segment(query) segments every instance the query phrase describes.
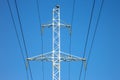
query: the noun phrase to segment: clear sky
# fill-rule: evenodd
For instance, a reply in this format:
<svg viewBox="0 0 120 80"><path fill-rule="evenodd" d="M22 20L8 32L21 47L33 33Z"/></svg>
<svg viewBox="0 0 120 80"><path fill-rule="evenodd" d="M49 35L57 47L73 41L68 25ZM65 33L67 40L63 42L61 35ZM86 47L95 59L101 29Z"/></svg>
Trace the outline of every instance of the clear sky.
<svg viewBox="0 0 120 80"><path fill-rule="evenodd" d="M91 55L88 67L87 73L86 80L120 80L120 47L120 0L105 0L97 32L94 44L92 50L92 55ZM0 0L0 80L26 80L26 76L25 69L20 50L16 36L13 23L11 18L9 9L6 0ZM29 56L30 57L35 56L41 54L41 44L40 27L38 17L37 9L36 0L17 0L18 6L19 8L22 25L28 52ZM71 51L73 55L76 55L80 57L83 55L84 46L85 42L85 37L87 32L91 9L93 0L76 0L75 7L73 23L72 28L72 47ZM39 0L39 2L41 21L42 24L46 23L50 23L52 19L52 10L58 2L57 0ZM72 15L73 1L74 0L60 0L61 14L61 20L66 23L71 24ZM51 29L49 28L45 28L44 31L43 37L44 53L52 50ZM101 0L96 0L96 3L90 33L89 39L86 56L87 57L91 42L95 25L99 10ZM67 29L63 28L61 30L61 50L68 53L69 51L69 33ZM42 80L42 67L41 62L30 62L33 74L33 79L36 80ZM71 80L79 80L79 75L81 62L71 62ZM64 61L61 65L61 80L68 80L68 63ZM10 3L17 27L17 28L21 42L22 44L22 40L17 16L15 7L14 0L10 0ZM51 63L49 62L45 62L44 65L45 80L50 80L52 79L51 74ZM83 72L84 74L84 69Z"/></svg>

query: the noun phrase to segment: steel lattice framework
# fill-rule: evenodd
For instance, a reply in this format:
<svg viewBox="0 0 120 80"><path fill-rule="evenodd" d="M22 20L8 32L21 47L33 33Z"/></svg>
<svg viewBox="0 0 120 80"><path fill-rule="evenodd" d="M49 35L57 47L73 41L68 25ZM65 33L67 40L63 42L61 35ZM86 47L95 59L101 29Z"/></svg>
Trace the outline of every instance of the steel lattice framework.
<svg viewBox="0 0 120 80"><path fill-rule="evenodd" d="M64 24L63 25L60 21L60 6L58 5L56 5L54 9L53 7L53 16L52 23L50 24L45 24L41 26L44 27L52 27L52 51L47 53L46 53L36 56L29 58L26 59L29 61L48 61L52 62L52 80L60 80L60 72L61 68L60 70L60 65L61 61L69 61L67 62L72 61L84 61L85 63L86 59L85 58L81 58L73 55L62 52L60 48L61 48L60 45L60 29L61 27L65 27L70 28L70 25Z"/></svg>

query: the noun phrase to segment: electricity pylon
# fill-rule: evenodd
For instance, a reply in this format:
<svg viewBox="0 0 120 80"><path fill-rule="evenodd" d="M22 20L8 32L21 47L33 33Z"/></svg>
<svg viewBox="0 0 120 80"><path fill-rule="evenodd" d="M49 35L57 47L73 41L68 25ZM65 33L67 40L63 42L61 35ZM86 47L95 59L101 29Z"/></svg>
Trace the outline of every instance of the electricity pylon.
<svg viewBox="0 0 120 80"><path fill-rule="evenodd" d="M56 5L54 9L53 7L53 13L52 11L53 15L52 23L50 24L45 24L41 26L44 27L52 27L52 51L47 53L41 54L40 55L29 58L26 59L29 61L48 61L52 62L52 80L60 80L60 72L61 68L60 63L63 61L69 62L70 61L86 61L86 60L85 58L81 58L70 54L65 53L61 51L60 42L60 29L61 27L65 27L70 28L70 25L64 24L63 25L60 21L60 6L58 5Z"/></svg>

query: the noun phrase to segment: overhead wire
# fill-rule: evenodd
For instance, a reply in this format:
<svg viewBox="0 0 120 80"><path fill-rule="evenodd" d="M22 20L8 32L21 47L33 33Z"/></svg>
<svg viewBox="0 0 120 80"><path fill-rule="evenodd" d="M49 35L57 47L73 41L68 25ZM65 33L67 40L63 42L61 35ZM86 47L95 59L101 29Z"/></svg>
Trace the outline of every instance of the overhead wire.
<svg viewBox="0 0 120 80"><path fill-rule="evenodd" d="M88 61L89 63L91 53L95 39L96 34L98 27L99 22L102 10L104 2L104 0L102 0L99 12L96 24L95 26L95 30L94 31L92 40L89 52L88 57L87 64L84 76L84 80L86 80L86 74L88 65Z"/></svg>
<svg viewBox="0 0 120 80"><path fill-rule="evenodd" d="M72 13L71 25L70 30L70 36L69 49L69 53L71 57L71 41L72 29L74 16L75 8L75 4L76 0L73 0L73 4ZM68 70L69 71L68 74L69 72L68 76L68 80L70 80L70 72L71 74L70 67L70 63L69 61Z"/></svg>
<svg viewBox="0 0 120 80"><path fill-rule="evenodd" d="M90 49L88 58L88 62L91 54L92 47L94 42L94 40L96 33L99 21L100 17L103 4L104 0L102 0L102 2L99 14L96 25L93 37ZM25 63L25 61L24 56L20 42L20 39L19 39L16 27L14 19L12 13L10 5L8 0L7 1L10 11L11 15L14 26L14 27L18 41L22 55L22 56L24 60ZM20 25L21 32L23 40L24 45L27 58L28 58L28 54L27 49L25 42L24 36L22 28L22 23L21 22L19 13L16 0L15 0L15 4L17 11L19 21ZM83 57L85 57L86 49L88 41L89 33L92 19L93 13L95 2L95 0L94 0L91 14L90 21L87 34L86 40L85 44ZM71 25L73 25L73 18L74 14L75 0L74 1L73 5L73 9L72 16ZM70 46L69 51L71 55L71 33L70 35ZM39 11L39 7L38 0L37 1L38 14L40 14ZM42 55L43 53L43 40L41 37L42 45ZM31 74L31 79L33 79L32 76L31 68L28 69L30 69L30 74L31 72L30 76ZM40 15L37 16L39 16L39 21L41 26ZM42 34L41 32L41 36L42 38ZM44 80L44 78L43 76L43 80ZM72 31L72 26L71 29ZM30 67L30 65L28 66ZM42 70L44 70L43 68ZM44 71L42 72L44 73ZM42 75L44 76L44 74ZM70 80L70 78L68 79ZM85 80L85 78L83 79Z"/></svg>
<svg viewBox="0 0 120 80"><path fill-rule="evenodd" d="M42 51L41 49L42 52L42 56L43 54L43 38L42 29L41 22L41 18L40 13L39 4L38 0L37 1L37 10L38 14L39 24L41 27L41 45ZM42 68L43 80L44 80L44 64L42 60Z"/></svg>
<svg viewBox="0 0 120 80"><path fill-rule="evenodd" d="M18 18L18 19L20 26L20 31L22 36L24 48L25 48L26 57L28 58L28 53L26 45L24 36L23 32L22 25L20 17L19 11L16 0L15 1L15 6ZM30 74L31 80L33 80L33 77L30 64L29 61L27 61L29 68L28 68L30 72Z"/></svg>
<svg viewBox="0 0 120 80"><path fill-rule="evenodd" d="M12 10L10 5L9 0L6 0L9 8L10 13L14 27L14 28L18 42L20 49L20 50L24 64L25 65L26 73L27 80L29 80L29 77L26 65L25 57L24 56L21 43L19 37L17 30L17 29L13 15Z"/></svg>
<svg viewBox="0 0 120 80"><path fill-rule="evenodd" d="M83 58L85 57L86 51L87 46L88 42L89 35L91 26L93 15L95 3L95 0L93 2L91 13L90 16L90 20L89 21L87 33L86 38L84 49ZM82 73L83 67L83 62L82 62L80 70L79 79L80 80L81 80Z"/></svg>

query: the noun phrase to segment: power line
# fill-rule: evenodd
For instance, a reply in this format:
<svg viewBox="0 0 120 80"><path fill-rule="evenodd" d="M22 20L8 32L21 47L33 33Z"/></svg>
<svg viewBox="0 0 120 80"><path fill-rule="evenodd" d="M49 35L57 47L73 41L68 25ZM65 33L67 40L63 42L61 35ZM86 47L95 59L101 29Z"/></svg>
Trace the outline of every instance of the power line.
<svg viewBox="0 0 120 80"><path fill-rule="evenodd" d="M71 21L71 25L70 29L71 27L70 32L70 39L69 48L69 52L71 56L71 35L73 23L74 14L75 10L75 1L77 0L73 0L73 6L72 10L73 8L72 13L72 17ZM69 73L68 78L68 80L70 80L70 61L68 67L69 71L68 69L69 72L67 73Z"/></svg>
<svg viewBox="0 0 120 80"><path fill-rule="evenodd" d="M39 19L38 17L39 21L39 25L41 26L41 18L39 9L39 5L38 0L37 1L37 9L38 15ZM42 56L43 54L43 39L42 30L42 26L41 28L41 42L42 52ZM43 79L44 80L44 64L42 60L42 67Z"/></svg>
<svg viewBox="0 0 120 80"><path fill-rule="evenodd" d="M28 54L26 45L24 36L23 32L22 25L20 18L20 16L17 4L16 0L15 1L15 5L16 9L19 22L20 26L21 36L22 34L23 43L25 50L26 56L28 59ZM28 62L30 74L31 79L33 80L33 78L31 68L29 62L28 60Z"/></svg>
<svg viewBox="0 0 120 80"><path fill-rule="evenodd" d="M89 23L88 28L86 39L84 49L83 59L85 57L87 45L88 43L89 34L90 32L91 24L93 16L94 8L95 4L95 0L93 2L91 13L90 18L90 19ZM83 68L83 62L82 62L80 71L79 80L81 79L82 72Z"/></svg>
<svg viewBox="0 0 120 80"><path fill-rule="evenodd" d="M70 41L69 50L70 55L71 53L71 36L73 23L74 16L75 8L75 1L77 0L74 0L73 3L73 7L72 14L71 25L70 29L71 27L70 32Z"/></svg>
<svg viewBox="0 0 120 80"><path fill-rule="evenodd" d="M20 50L24 64L25 65L26 73L27 80L29 80L29 77L26 65L25 60L25 59L22 48L18 34L17 29L15 23L14 16L13 18L12 10L10 5L9 0L6 0L8 5L11 17L13 22L14 28L18 42L20 49Z"/></svg>
<svg viewBox="0 0 120 80"><path fill-rule="evenodd" d="M73 25L73 21L75 9L75 4L76 0L73 0L73 5L72 16L71 22L71 26ZM71 27L71 28L72 28L73 27Z"/></svg>
<svg viewBox="0 0 120 80"><path fill-rule="evenodd" d="M99 12L99 13L96 24L93 36L90 48L88 57L87 64L84 77L84 80L86 79L86 71L88 66L88 62L89 62L92 49L94 42L96 34L96 33L98 26L101 14L104 2L104 0L102 0L101 5Z"/></svg>
<svg viewBox="0 0 120 80"><path fill-rule="evenodd" d="M41 25L41 18L39 8L39 1L38 0L36 1L37 7L38 16L39 22L40 27Z"/></svg>
<svg viewBox="0 0 120 80"><path fill-rule="evenodd" d="M93 15L95 3L95 0L93 2L92 11L91 12L89 25L87 33L86 40L85 44L83 57L85 57L86 51L87 46L88 42L89 35L91 26Z"/></svg>

